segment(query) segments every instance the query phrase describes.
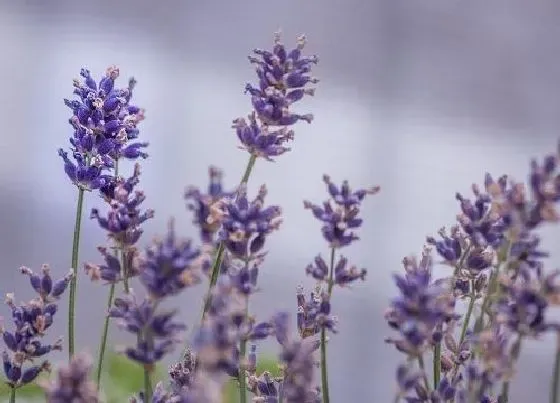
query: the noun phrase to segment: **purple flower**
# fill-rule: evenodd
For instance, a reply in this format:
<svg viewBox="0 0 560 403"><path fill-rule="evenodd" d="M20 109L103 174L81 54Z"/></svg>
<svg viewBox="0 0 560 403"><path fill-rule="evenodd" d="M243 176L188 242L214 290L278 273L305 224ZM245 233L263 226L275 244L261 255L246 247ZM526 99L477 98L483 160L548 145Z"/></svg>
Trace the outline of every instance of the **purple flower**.
<svg viewBox="0 0 560 403"><path fill-rule="evenodd" d="M187 328L184 324L174 321L175 311L166 311L156 312L157 305L155 301L150 299L145 299L138 301L131 293L125 296L114 300L114 306L109 311L110 317L119 319L120 326L129 332L137 336L137 342L135 346L126 347L123 351L128 358L141 364L149 366L161 360L168 352L172 351L176 344L181 341L178 338L179 333Z"/></svg>
<svg viewBox="0 0 560 403"><path fill-rule="evenodd" d="M294 139L294 131L284 127L276 130L272 130L266 125L259 123L254 112L248 116L248 121L243 118L238 118L233 121L232 128L236 129L236 133L242 145L239 147L246 150L252 155L263 158L269 161L274 161L272 157L276 157L292 150L284 144Z"/></svg>
<svg viewBox="0 0 560 403"><path fill-rule="evenodd" d="M138 252L136 248L132 247L128 247L122 255L125 261L123 266L120 260L113 254L108 251L106 247L98 247L98 250L104 258L105 262L104 264L85 263L84 266L85 272L90 278L93 281L103 280L112 284L123 280L124 270L126 268L128 278L138 275L138 264L136 263L138 258Z"/></svg>
<svg viewBox="0 0 560 403"><path fill-rule="evenodd" d="M330 315L331 308L329 295L325 292L321 292L320 288L316 288L314 292L311 292L308 301L304 296L302 287L298 287L297 292L297 302L298 306L297 315L297 325L299 333L302 338L306 338L320 333L322 329L327 329L336 334L337 317Z"/></svg>
<svg viewBox="0 0 560 403"><path fill-rule="evenodd" d="M290 334L289 315L283 313L275 315L272 321L274 325L277 339L281 346L281 350L279 358L284 368L284 376L282 382L282 391L283 401L287 403L318 403L322 401L321 398L320 390L315 384L315 379L316 361L314 357L314 352L320 347L320 341L311 337L303 339L295 338Z"/></svg>
<svg viewBox="0 0 560 403"><path fill-rule="evenodd" d="M537 336L549 330L560 330L560 324L551 322L547 318L547 310L550 305L560 305L560 286L558 282L559 270L545 275L541 267L534 270L526 268L520 271L515 279L511 279L505 276L501 276L500 283L502 290L499 298L495 304L494 309L497 314L496 322L504 324L512 331L522 335Z"/></svg>
<svg viewBox="0 0 560 403"><path fill-rule="evenodd" d="M91 218L96 219L102 229L106 230L109 234L109 238L113 239L119 247L134 245L138 240L142 233L140 226L147 220L154 217L154 211L150 209L143 211L140 208L146 197L143 191L133 189L139 183L140 169L140 164L135 164L133 175L129 179L116 178L111 189L106 188L104 195L110 206L110 209L106 216L101 216L98 209L92 209L91 214Z"/></svg>
<svg viewBox="0 0 560 403"><path fill-rule="evenodd" d="M0 325L0 331L5 345L10 352L4 351L2 355L3 365L8 384L13 388L29 383L35 380L40 373L50 369L49 361L43 361L39 364L35 363L36 359L44 356L54 350L62 350L62 339L57 340L53 345L43 342L46 331L50 328L58 308L54 302L60 297L67 287L72 276L71 272L55 282L50 275L50 268L43 264L41 277L25 266L20 269L21 273L29 276L31 285L38 296L28 302L17 305L14 300L14 294L7 294L6 303L12 311L13 331L8 330ZM29 367L23 368L24 363L31 363Z"/></svg>
<svg viewBox="0 0 560 403"><path fill-rule="evenodd" d="M249 56L250 62L256 65L256 71L259 79L258 88L247 83L246 90L250 95L253 106L258 116L265 124L275 126L286 126L294 124L299 120L312 121L313 115L300 115L290 111L290 106L301 99L306 95L314 95L314 89L306 88L307 84L315 84L319 80L309 75L313 66L318 62L317 56L302 56L302 51L305 45L305 36L298 37L297 47L288 52L280 41L280 33L275 34L274 47L272 52L259 49L254 50L256 57Z"/></svg>
<svg viewBox="0 0 560 403"><path fill-rule="evenodd" d="M192 385L194 376L196 359L192 351L189 348L183 355L182 360L170 366L168 372L171 379L170 380L171 387L174 392L178 394L182 393L187 390Z"/></svg>
<svg viewBox="0 0 560 403"><path fill-rule="evenodd" d="M89 376L92 366L92 362L90 358L84 354L76 354L68 365L59 369L55 379L42 385L45 390L47 403L65 403L69 402L92 403L98 403L97 387L93 382L89 380Z"/></svg>
<svg viewBox="0 0 560 403"><path fill-rule="evenodd" d="M222 274L218 279L217 283L212 292L210 307L202 325L198 330L193 341L193 348L197 354L199 367L206 372L211 373L227 374L233 377L237 377L239 370L239 351L238 346L246 331L246 310L247 302L246 297L237 291L235 285L227 274Z"/></svg>
<svg viewBox="0 0 560 403"><path fill-rule="evenodd" d="M429 255L429 251L425 251L419 263L414 257L403 260L406 272L404 276L394 275L395 282L401 294L393 300L385 315L390 327L400 332L400 339L388 338L387 342L395 345L397 349L411 355L416 355L422 352L432 340L439 326L454 319L461 317L454 313L455 300L453 295L451 286L441 282L432 283L432 260Z"/></svg>
<svg viewBox="0 0 560 403"><path fill-rule="evenodd" d="M114 87L115 81L119 74L119 69L113 66L107 69L106 74L98 83L93 79L87 69L82 69L80 73L84 81L74 80L74 93L80 99L70 100L65 99L65 104L72 109L73 115L69 122L74 129L73 135L70 139L72 160L64 149L59 149L59 154L63 159L65 172L73 183L86 190L98 189L108 185L111 176L104 173L115 165L113 161L121 157L132 159L148 156L142 150L148 143L128 143L138 136L137 124L144 118L143 110L129 104L135 84L133 78L129 82L128 88L118 89Z"/></svg>
<svg viewBox="0 0 560 403"><path fill-rule="evenodd" d="M200 228L201 239L205 243L215 244L215 233L220 229L221 222L211 220L211 210L215 204L224 198L233 196L235 192L227 192L223 190L222 179L223 175L221 170L215 167L211 166L209 172L210 181L207 193L202 193L198 188L190 186L185 193L185 198L188 202L187 205L188 209L194 212L194 216L193 223Z"/></svg>
<svg viewBox="0 0 560 403"><path fill-rule="evenodd" d="M348 259L341 255L334 268L333 279L332 278L333 285L345 286L352 283L357 280L364 280L367 273L367 269L359 269L355 266L348 266ZM328 268L327 264L319 254L314 261L315 265L309 264L306 269L306 273L315 279L321 281L328 281Z"/></svg>
<svg viewBox="0 0 560 403"><path fill-rule="evenodd" d="M347 181L344 181L340 188L331 181L329 176L324 175L323 179L327 187L332 200L324 202L323 207L304 200L304 207L311 210L314 216L323 223L322 232L324 237L331 247L338 248L348 245L359 238L352 230L360 227L363 221L358 217L361 203L368 194L374 194L379 191L379 187L375 187L368 189L361 189L352 191Z"/></svg>
<svg viewBox="0 0 560 403"><path fill-rule="evenodd" d="M224 242L225 247L237 258L245 261L262 257L258 252L264 247L266 236L272 232L278 229L281 223L281 208L275 205L264 207L265 198L267 193L266 187L264 185L260 187L258 195L253 201L249 202L247 198L246 188L244 185L239 189L238 196L235 200L231 198L223 201L221 208L221 213L222 228L219 234L219 239Z"/></svg>
<svg viewBox="0 0 560 403"><path fill-rule="evenodd" d="M204 268L210 265L208 257L201 250L194 247L191 241L177 241L173 221L170 221L168 232L164 240L154 242L146 251L145 255L139 262L140 280L153 299L160 299L167 296L176 295L186 287L195 285L201 282Z"/></svg>

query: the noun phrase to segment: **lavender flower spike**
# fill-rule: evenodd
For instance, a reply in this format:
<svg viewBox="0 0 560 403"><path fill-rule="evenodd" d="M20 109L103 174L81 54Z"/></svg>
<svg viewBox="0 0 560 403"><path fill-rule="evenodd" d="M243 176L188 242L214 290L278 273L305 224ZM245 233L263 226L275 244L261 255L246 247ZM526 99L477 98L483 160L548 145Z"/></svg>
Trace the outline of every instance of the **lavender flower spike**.
<svg viewBox="0 0 560 403"><path fill-rule="evenodd" d="M129 104L135 83L132 78L129 82L128 88L120 89L115 88L115 81L119 75L119 68L112 66L107 69L105 76L97 83L91 76L89 70L83 68L80 73L84 81L74 80L74 92L80 100L65 100L65 104L72 110L73 115L69 122L75 131L70 139L72 160L67 152L59 148L59 154L64 162L64 169L70 180L79 187L86 190L97 189L106 185L111 177L103 173L113 167L113 161L121 156L127 158L134 159L148 156L141 150L148 143L128 143L138 136L137 124L144 118L142 109Z"/></svg>
<svg viewBox="0 0 560 403"><path fill-rule="evenodd" d="M289 109L292 104L300 100L306 95L314 95L314 88L305 88L308 83L315 84L319 80L309 75L313 65L317 64L318 56L302 56L302 51L306 43L305 36L299 36L296 48L288 52L280 40L280 34L276 33L272 52L255 48L254 52L257 57L249 56L250 62L256 65L256 70L259 80L258 89L247 83L246 90L251 96L251 101L256 112L263 123L273 126L286 126L294 124L299 120L312 121L313 115L301 115L291 112Z"/></svg>
<svg viewBox="0 0 560 403"><path fill-rule="evenodd" d="M62 349L62 339L58 339L54 344L47 344L42 340L46 333L53 323L53 319L58 309L56 301L66 289L72 277L72 272L53 282L48 265L43 265L41 277L25 266L19 269L22 274L29 276L32 288L37 293L37 297L26 303L16 304L14 294L7 294L5 302L11 310L14 327L14 331L9 331L2 325L0 329L5 346L10 352L4 351L2 355L3 366L8 385L12 388L13 395L16 389L35 380L41 372L50 370L50 363L46 360L36 364L36 359L43 357L52 351ZM26 363L31 365L24 369Z"/></svg>

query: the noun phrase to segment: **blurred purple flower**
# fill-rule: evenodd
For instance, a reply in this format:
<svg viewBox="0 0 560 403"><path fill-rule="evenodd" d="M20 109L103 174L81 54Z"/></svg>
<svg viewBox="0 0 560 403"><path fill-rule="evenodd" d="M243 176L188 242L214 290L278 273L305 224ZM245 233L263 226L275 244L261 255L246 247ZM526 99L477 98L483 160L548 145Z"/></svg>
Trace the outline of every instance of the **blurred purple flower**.
<svg viewBox="0 0 560 403"><path fill-rule="evenodd" d="M170 221L168 232L165 238L161 241L156 241L146 249L146 254L139 260L139 275L140 281L147 290L152 298L159 299L177 294L187 287L199 284L202 280L203 274L210 264L209 256L193 246L191 241L179 241L176 237L173 221Z"/></svg>
<svg viewBox="0 0 560 403"><path fill-rule="evenodd" d="M110 317L119 319L120 326L129 332L137 336L137 342L135 346L126 347L123 351L129 359L149 367L163 358L168 352L172 351L176 344L181 341L178 337L179 333L186 329L186 325L174 321L175 311L156 312L157 304L155 301L147 298L139 301L132 294L128 294L123 297L115 299L114 305L109 311Z"/></svg>
<svg viewBox="0 0 560 403"><path fill-rule="evenodd" d="M56 378L50 381L41 383L45 390L47 403L65 403L69 402L92 403L98 403L97 386L89 379L92 363L91 359L85 354L76 354L68 365L61 368L57 371Z"/></svg>
<svg viewBox="0 0 560 403"><path fill-rule="evenodd" d="M187 208L194 212L194 217L193 222L200 230L202 242L212 244L216 243L215 236L220 227L221 222L217 221L211 221L211 210L214 205L224 198L233 196L236 192L227 192L223 189L222 180L223 174L221 170L211 165L209 172L210 181L207 193L203 193L197 188L192 186L187 189L185 193L185 198L187 201Z"/></svg>
<svg viewBox="0 0 560 403"><path fill-rule="evenodd" d="M403 262L407 273L403 276L394 274L395 282L401 294L393 300L385 315L390 327L398 331L401 337L397 339L390 338L386 341L395 345L397 349L410 355L415 356L423 352L425 348L437 338L438 327L461 316L454 313L455 302L451 285L440 282L432 282L432 260L426 249L419 263L415 258L405 258Z"/></svg>

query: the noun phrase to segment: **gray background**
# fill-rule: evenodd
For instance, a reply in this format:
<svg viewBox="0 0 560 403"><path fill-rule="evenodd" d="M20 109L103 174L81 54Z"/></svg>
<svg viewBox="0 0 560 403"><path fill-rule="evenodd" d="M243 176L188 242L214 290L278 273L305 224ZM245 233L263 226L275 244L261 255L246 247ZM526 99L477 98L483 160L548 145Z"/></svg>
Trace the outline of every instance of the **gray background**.
<svg viewBox="0 0 560 403"><path fill-rule="evenodd" d="M181 198L186 184L207 185L206 167L212 163L225 169L227 186L236 184L247 159L229 126L232 119L250 112L249 99L243 95L244 84L256 78L245 56L255 47L270 48L273 34L280 27L289 46L302 31L309 37L308 51L321 57L315 73L321 80L316 97L298 105L299 111L315 113L313 125L298 124L293 151L272 163L258 162L249 190L266 181L269 188L269 201L282 205L286 217L281 231L270 237L270 252L262 276L263 292L252 305L262 318L280 308L295 311L295 288L299 284L313 285L304 277L304 268L318 252L327 253L317 223L301 206L304 198L319 202L325 197L321 175L327 172L336 180L349 179L354 186L381 185L382 192L364 203L362 241L343 252L354 262L369 269L368 282L336 293L333 303L340 320L340 334L332 338L331 375L333 401L389 402L394 392L394 368L402 357L382 342L389 333L381 315L394 291L390 274L399 270L402 256L420 251L425 236L452 222L457 211L454 192L468 193L471 182L481 182L485 171L525 178L530 157L554 151L560 123L560 93L556 84L560 63L560 3L537 1L380 0L190 1L10 1L0 1L0 49L2 53L0 104L0 178L1 292L15 290L19 300L30 297L27 281L15 271L21 264L37 268L45 261L61 273L68 270L76 193L64 174L56 149L67 144L69 111L61 101L72 94L71 81L85 64L98 77L110 63L120 66L123 86L131 74L139 80L134 102L147 110L141 136L150 142L151 158L144 164L142 184L157 215L146 227L145 244L155 234L164 232L168 217L175 216L182 235L197 236ZM527 344L514 385L512 402L545 402L554 351L553 337L540 344ZM78 308L79 346L95 352L107 289L81 278ZM105 243L102 231L86 218L80 260L97 260L96 246ZM201 287L172 302L183 307L185 320L196 321L202 292ZM66 301L52 335L65 333ZM86 199L85 216L101 201L92 195ZM557 245L558 232L547 229L547 246ZM126 340L116 329L112 332L118 340Z"/></svg>

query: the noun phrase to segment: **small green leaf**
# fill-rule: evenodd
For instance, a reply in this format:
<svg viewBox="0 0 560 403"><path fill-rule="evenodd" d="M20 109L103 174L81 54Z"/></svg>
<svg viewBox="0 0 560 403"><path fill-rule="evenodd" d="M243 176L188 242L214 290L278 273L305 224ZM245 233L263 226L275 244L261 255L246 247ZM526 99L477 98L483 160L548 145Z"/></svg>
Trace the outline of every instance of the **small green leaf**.
<svg viewBox="0 0 560 403"><path fill-rule="evenodd" d="M113 352L108 352L106 358L106 369L102 381L102 389L106 395L106 399L107 403L121 403L145 388L143 381L144 378L142 366L130 360L124 356ZM161 367L157 366L153 372L152 379L154 387L158 381L165 379L165 372Z"/></svg>

